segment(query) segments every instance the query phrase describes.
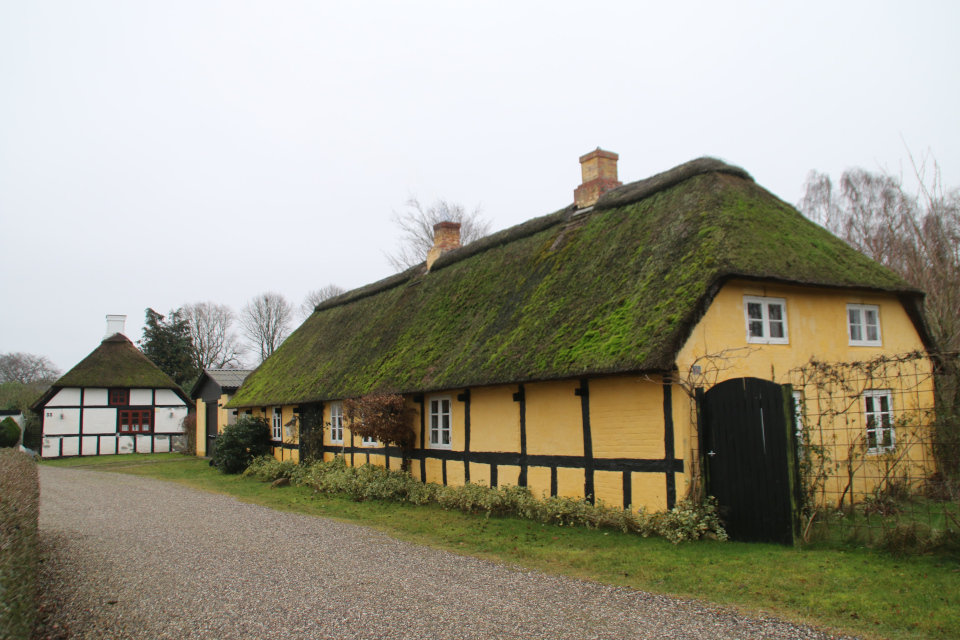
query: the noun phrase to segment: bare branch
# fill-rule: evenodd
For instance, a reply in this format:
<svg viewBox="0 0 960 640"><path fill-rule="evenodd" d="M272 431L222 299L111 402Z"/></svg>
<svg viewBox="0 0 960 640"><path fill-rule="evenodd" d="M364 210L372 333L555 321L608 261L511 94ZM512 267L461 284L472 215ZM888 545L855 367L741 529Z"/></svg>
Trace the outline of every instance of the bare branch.
<svg viewBox="0 0 960 640"><path fill-rule="evenodd" d="M393 212L393 221L400 232L397 249L392 253L385 253L389 264L397 271L403 271L424 261L434 242L434 225L444 221L460 223L461 244L466 245L489 234L492 222L482 216L482 208L479 204L474 210L468 211L463 205L449 202L441 198L431 205L423 206L416 197L410 197L405 203L406 209L403 213Z"/></svg>
<svg viewBox="0 0 960 640"><path fill-rule="evenodd" d="M308 292L298 311L302 319L310 317L317 305L326 300L346 292L346 290L335 284L329 284L319 289Z"/></svg>
<svg viewBox="0 0 960 640"><path fill-rule="evenodd" d="M259 352L261 362L271 355L289 335L293 309L291 305L281 293L267 292L257 296L247 303L241 312L240 323L244 333Z"/></svg>
<svg viewBox="0 0 960 640"><path fill-rule="evenodd" d="M242 366L242 357L247 350L232 330L236 315L228 305L222 305L212 302L200 302L182 305L182 313L188 323L194 350L194 360L199 369L213 368L220 369Z"/></svg>
<svg viewBox="0 0 960 640"><path fill-rule="evenodd" d="M36 382L46 382L51 383L61 376L61 371L46 357L20 352L13 352L0 355L0 383L15 382L23 384L28 384Z"/></svg>
<svg viewBox="0 0 960 640"><path fill-rule="evenodd" d="M838 189L827 175L812 172L808 175L804 196L798 206L811 219L821 224L854 247L897 273L912 285L926 292L926 319L934 340L942 351L960 350L960 190L944 191L939 165L928 151L918 159L910 153L910 160L919 191L914 193L905 188L901 177L855 169L844 171Z"/></svg>

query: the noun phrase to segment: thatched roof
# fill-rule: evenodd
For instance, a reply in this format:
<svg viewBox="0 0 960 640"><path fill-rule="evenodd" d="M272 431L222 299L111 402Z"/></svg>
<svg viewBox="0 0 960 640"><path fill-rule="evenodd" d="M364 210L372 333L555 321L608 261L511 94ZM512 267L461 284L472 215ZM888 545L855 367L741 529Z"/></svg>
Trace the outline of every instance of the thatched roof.
<svg viewBox="0 0 960 640"><path fill-rule="evenodd" d="M266 406L351 397L377 390L413 392L615 373L668 371L674 366L674 357L724 281L734 277L800 284L900 293L925 336L918 308L922 296L896 275L857 252L758 185L744 170L704 157L651 178L610 191L590 210L565 209L527 222L441 256L428 274L423 265L321 303L309 319L246 380L229 406Z"/></svg>
<svg viewBox="0 0 960 640"><path fill-rule="evenodd" d="M153 388L174 390L189 406L193 404L171 378L161 370L151 361L123 334L117 333L101 341L100 345L84 359L56 381L49 391L33 405L34 410L39 409L61 389L69 387L120 388Z"/></svg>

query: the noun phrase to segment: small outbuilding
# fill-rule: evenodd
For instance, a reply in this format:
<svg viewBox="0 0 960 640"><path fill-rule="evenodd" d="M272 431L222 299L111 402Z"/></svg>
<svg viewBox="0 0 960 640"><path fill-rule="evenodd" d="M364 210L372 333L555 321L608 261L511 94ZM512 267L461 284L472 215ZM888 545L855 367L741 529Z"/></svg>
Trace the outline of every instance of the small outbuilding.
<svg viewBox="0 0 960 640"><path fill-rule="evenodd" d="M204 369L191 391L190 396L196 403L197 416L196 427L197 456L213 455L216 437L222 427L236 422L237 410L224 408L227 402L231 399L245 379L253 371L249 370Z"/></svg>

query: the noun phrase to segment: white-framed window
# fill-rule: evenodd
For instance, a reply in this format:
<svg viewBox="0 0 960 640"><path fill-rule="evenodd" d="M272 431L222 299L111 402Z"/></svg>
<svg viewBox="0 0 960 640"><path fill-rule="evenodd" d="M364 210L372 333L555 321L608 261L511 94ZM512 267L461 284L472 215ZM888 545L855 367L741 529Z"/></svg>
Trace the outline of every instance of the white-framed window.
<svg viewBox="0 0 960 640"><path fill-rule="evenodd" d="M879 309L877 305L847 304L847 318L849 345L854 346L882 346L879 316Z"/></svg>
<svg viewBox="0 0 960 640"><path fill-rule="evenodd" d="M871 453L881 453L894 450L896 442L892 413L892 393L888 390L870 390L863 393L867 451Z"/></svg>
<svg viewBox="0 0 960 640"><path fill-rule="evenodd" d="M343 444L343 406L341 402L335 402L330 404L330 439L332 444Z"/></svg>
<svg viewBox="0 0 960 640"><path fill-rule="evenodd" d="M744 296L744 309L748 343L775 344L788 344L788 333L786 307L785 299L779 298Z"/></svg>
<svg viewBox="0 0 960 640"><path fill-rule="evenodd" d="M376 439L371 437L363 437L361 442L361 446L368 447L376 447L377 443Z"/></svg>
<svg viewBox="0 0 960 640"><path fill-rule="evenodd" d="M437 449L452 449L451 412L451 396L434 396L429 398L429 447Z"/></svg>
<svg viewBox="0 0 960 640"><path fill-rule="evenodd" d="M280 407L273 408L272 423L272 438L275 440L282 440L282 411Z"/></svg>

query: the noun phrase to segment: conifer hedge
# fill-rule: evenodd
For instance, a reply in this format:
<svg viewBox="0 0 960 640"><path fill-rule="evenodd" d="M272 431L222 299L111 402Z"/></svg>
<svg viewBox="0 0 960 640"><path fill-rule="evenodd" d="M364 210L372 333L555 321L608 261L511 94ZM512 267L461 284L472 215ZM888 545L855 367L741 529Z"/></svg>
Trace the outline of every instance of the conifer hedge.
<svg viewBox="0 0 960 640"><path fill-rule="evenodd" d="M0 496L0 638L15 640L31 638L35 617L35 601L37 577L39 499L39 480L37 466L33 459L26 454L14 449L2 449L0 453Z"/></svg>

